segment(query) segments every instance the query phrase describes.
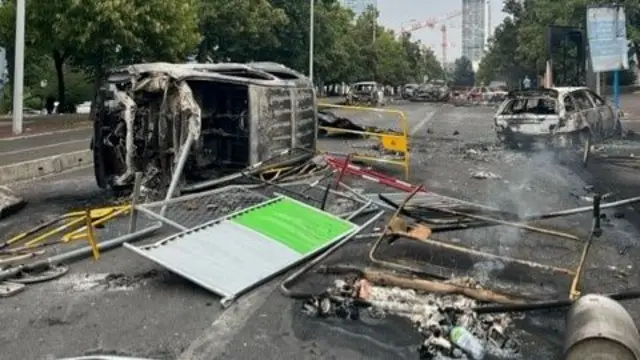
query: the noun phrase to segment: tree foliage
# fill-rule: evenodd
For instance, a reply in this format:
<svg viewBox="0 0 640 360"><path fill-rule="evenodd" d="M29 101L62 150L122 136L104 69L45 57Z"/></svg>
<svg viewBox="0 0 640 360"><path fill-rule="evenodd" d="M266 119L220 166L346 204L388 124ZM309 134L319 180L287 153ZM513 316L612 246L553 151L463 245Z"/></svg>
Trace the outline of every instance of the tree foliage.
<svg viewBox="0 0 640 360"><path fill-rule="evenodd" d="M452 81L454 85L459 86L473 86L475 82L475 75L472 64L471 60L465 57L462 57L455 60L454 66L453 77Z"/></svg>
<svg viewBox="0 0 640 360"><path fill-rule="evenodd" d="M75 80L86 75L89 83L94 83L111 67L128 63L158 61L181 62L193 55L199 62L228 62L271 61L282 63L304 73L308 72L309 56L310 2L297 0L52 0L43 2L27 1L27 16L25 78L26 91L37 90L41 80L46 79L56 91L56 97L61 103L77 101L77 89L69 89L72 98L67 99L67 79L74 79L73 86L81 86ZM378 12L371 8L357 18L337 0L316 0L314 11L314 81L323 84L373 80L392 85L421 81L423 77L442 78L443 71L433 52L406 34L400 35L378 24ZM0 46L6 47L11 77L13 65L13 47L15 32L15 0L8 0L0 9Z"/></svg>
<svg viewBox="0 0 640 360"><path fill-rule="evenodd" d="M477 74L479 79L486 82L493 80L505 80L512 84L516 84L524 75L539 76L543 74L548 56L547 33L548 26L552 25L576 27L586 29L586 14L588 6L601 4L606 5L612 4L610 0L566 0L562 1L546 0L527 0L523 2L514 0L505 0L503 11L509 15L504 20L495 30L489 51L481 63ZM636 0L622 0L615 2L625 7L627 22L627 34L632 45L630 50L640 56L640 3ZM627 74L626 79L632 79Z"/></svg>

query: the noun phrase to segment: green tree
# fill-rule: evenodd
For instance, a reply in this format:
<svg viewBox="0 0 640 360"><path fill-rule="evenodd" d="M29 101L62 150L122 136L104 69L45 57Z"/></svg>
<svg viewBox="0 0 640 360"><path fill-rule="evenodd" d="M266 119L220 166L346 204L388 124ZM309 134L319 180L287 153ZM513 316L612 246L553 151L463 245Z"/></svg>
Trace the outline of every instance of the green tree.
<svg viewBox="0 0 640 360"><path fill-rule="evenodd" d="M199 0L132 0L128 1L114 0L93 1L89 0L65 0L72 2L64 13L56 16L62 20L54 24L61 44L69 47L68 54L73 64L83 69L97 81L112 67L128 63L160 61L185 61L188 55L193 53L201 38L199 30Z"/></svg>
<svg viewBox="0 0 640 360"><path fill-rule="evenodd" d="M503 78L512 84L526 74L532 74L543 75L548 57L547 30L550 25L566 26L586 28L586 14L588 5L611 4L609 0L567 0L563 1L541 0L527 0L523 3L515 0L506 0L503 11L509 15L495 31L490 50L481 63L477 76L485 81L495 78ZM640 3L636 0L623 0L616 3L625 6L627 21L627 33L632 45L630 50L640 55ZM625 74L623 78L631 80L630 74ZM567 66L576 66L571 63Z"/></svg>
<svg viewBox="0 0 640 360"><path fill-rule="evenodd" d="M58 0L43 2L27 2L27 57L32 53L47 56L53 61L56 77L59 106L63 111L66 107L65 65L69 63L83 69L92 76L100 77L110 67L127 62L161 60L173 61L185 59L188 54L192 52L199 40L198 23L198 0L134 0L130 1L110 0L95 1L87 0ZM2 41L6 44L10 44L15 32L10 28L15 22L15 0L10 0L0 9L0 25Z"/></svg>
<svg viewBox="0 0 640 360"><path fill-rule="evenodd" d="M507 18L495 29L489 50L480 63L479 68L476 74L476 80L488 84L492 81L497 80L502 80L513 86L517 85L519 81L526 73L526 68L519 62L514 60L519 45L517 39L513 36L517 31L517 24L513 19Z"/></svg>
<svg viewBox="0 0 640 360"><path fill-rule="evenodd" d="M473 86L475 82L475 75L473 70L472 63L467 57L462 57L455 60L454 65L453 80L453 84L457 86Z"/></svg>
<svg viewBox="0 0 640 360"><path fill-rule="evenodd" d="M281 45L280 40L277 36L276 29L287 25L288 19L284 10L274 7L269 0L200 0L200 31L202 35L202 40L198 46L197 55L198 60L202 62L210 61L219 62L223 61L244 62L260 60L270 60L269 55L270 50Z"/></svg>
<svg viewBox="0 0 640 360"><path fill-rule="evenodd" d="M409 68L409 73L407 78L407 82L421 82L425 76L430 79L439 79L443 78L444 74L443 68L432 50L421 44L420 41L412 41L410 34L405 33L400 36L400 42L404 50L404 55L407 60Z"/></svg>

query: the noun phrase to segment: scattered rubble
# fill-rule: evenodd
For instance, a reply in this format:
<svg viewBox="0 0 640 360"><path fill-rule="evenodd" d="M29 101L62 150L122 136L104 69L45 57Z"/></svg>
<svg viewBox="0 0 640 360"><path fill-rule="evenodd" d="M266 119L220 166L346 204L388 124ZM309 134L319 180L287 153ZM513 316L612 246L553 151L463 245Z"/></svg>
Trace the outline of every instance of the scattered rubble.
<svg viewBox="0 0 640 360"><path fill-rule="evenodd" d="M26 201L22 198L17 195L12 191L8 188L4 186L0 186L0 219L4 218L22 209L26 205Z"/></svg>
<svg viewBox="0 0 640 360"><path fill-rule="evenodd" d="M74 291L78 292L97 291L129 291L144 285L152 279L157 278L161 276L161 272L156 270L152 270L147 272L130 276L129 275L108 273L83 273L71 274L61 279L55 284L63 291Z"/></svg>
<svg viewBox="0 0 640 360"><path fill-rule="evenodd" d="M393 134L398 132L391 129L384 129L373 126L362 126L355 123L352 120L345 117L338 116L330 111L319 110L317 115L319 128L317 133L322 136L332 135L332 131L326 128L343 130L356 132L383 133ZM336 131L340 136L347 137L362 137L363 134L345 132L339 133Z"/></svg>
<svg viewBox="0 0 640 360"><path fill-rule="evenodd" d="M476 301L461 295L441 295L416 291L412 289L374 285L364 279L336 279L334 283L323 295L310 299L303 304L303 311L310 316L319 317L335 317L357 321L364 315L378 319L388 315L399 316L410 319L414 327L424 338L424 342L419 347L421 359L435 359L458 358L481 359L480 355L473 356L473 352L482 354L486 351L505 357L515 357L519 352L519 343L509 332L512 326L513 317L505 315L479 315L470 310L478 305ZM471 278L457 278L444 283L473 288L481 287ZM473 350L471 343L475 341L481 348Z"/></svg>
<svg viewBox="0 0 640 360"><path fill-rule="evenodd" d="M474 171L471 173L471 177L475 179L492 179L499 180L503 178L501 176L491 172L487 171Z"/></svg>

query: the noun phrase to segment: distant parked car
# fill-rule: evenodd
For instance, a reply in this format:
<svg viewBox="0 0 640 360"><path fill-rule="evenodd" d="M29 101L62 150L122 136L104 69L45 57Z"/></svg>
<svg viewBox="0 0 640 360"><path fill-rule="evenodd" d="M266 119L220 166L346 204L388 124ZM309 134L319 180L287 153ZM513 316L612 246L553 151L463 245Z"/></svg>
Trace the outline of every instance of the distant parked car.
<svg viewBox="0 0 640 360"><path fill-rule="evenodd" d="M402 94L401 94L403 99L407 99L411 98L414 94L415 90L420 86L417 84L406 84L402 89Z"/></svg>
<svg viewBox="0 0 640 360"><path fill-rule="evenodd" d="M410 100L414 101L439 102L444 102L449 100L451 92L448 86L445 81L441 80L433 80L424 84L423 84L414 90L413 95Z"/></svg>
<svg viewBox="0 0 640 360"><path fill-rule="evenodd" d="M349 92L346 97L346 103L350 105L364 104L376 106L385 106L384 88L383 86L373 81L366 81L364 82L359 82L352 85Z"/></svg>
<svg viewBox="0 0 640 360"><path fill-rule="evenodd" d="M89 114L91 110L92 101L87 101L78 105L76 109L76 113L79 114Z"/></svg>
<svg viewBox="0 0 640 360"><path fill-rule="evenodd" d="M583 160L586 165L588 159L591 146L594 142L621 135L622 127L618 113L601 97L586 87L558 87L552 88L532 89L513 91L508 94L506 99L497 110L494 121L496 133L500 141L510 145L517 145L531 142L540 139L553 140L559 137L562 142L584 147Z"/></svg>

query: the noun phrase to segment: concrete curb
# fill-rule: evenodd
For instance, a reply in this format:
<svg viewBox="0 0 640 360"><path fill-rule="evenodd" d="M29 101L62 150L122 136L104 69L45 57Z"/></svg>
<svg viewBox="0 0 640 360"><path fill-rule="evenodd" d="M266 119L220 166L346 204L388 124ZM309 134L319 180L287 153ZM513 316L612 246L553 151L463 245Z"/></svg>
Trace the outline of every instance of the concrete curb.
<svg viewBox="0 0 640 360"><path fill-rule="evenodd" d="M22 181L30 180L46 176L60 173L77 168L92 164L93 160L92 150L88 149L79 151L52 156L3 166L0 167L0 184L5 185Z"/></svg>

